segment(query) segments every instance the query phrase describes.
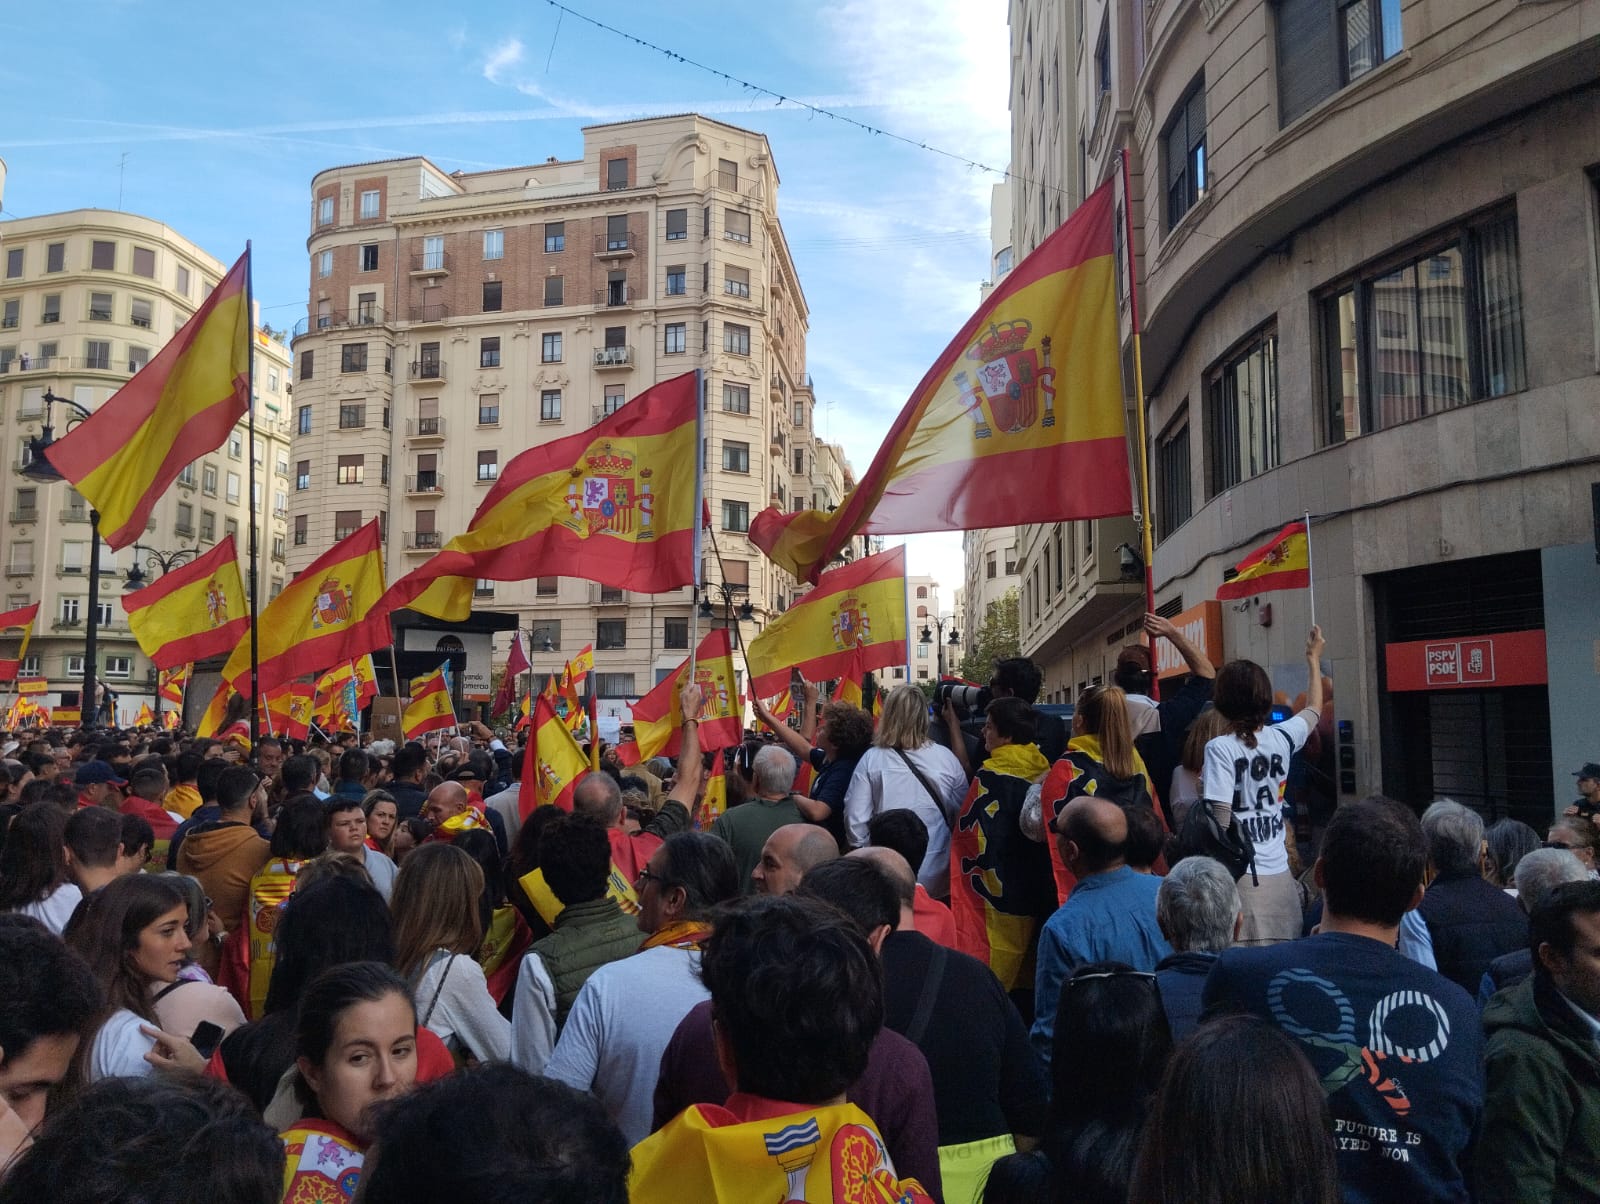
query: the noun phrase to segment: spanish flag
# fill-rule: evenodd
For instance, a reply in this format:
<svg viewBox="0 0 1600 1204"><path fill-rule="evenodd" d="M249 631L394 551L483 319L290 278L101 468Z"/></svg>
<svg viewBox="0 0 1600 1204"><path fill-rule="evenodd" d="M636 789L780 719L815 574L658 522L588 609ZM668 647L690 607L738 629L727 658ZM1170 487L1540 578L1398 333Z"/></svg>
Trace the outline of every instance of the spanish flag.
<svg viewBox="0 0 1600 1204"><path fill-rule="evenodd" d="M379 524L376 518L334 546L293 579L259 614L259 653L258 690L264 693L300 676L319 673L329 665L364 654L391 641L387 616L374 610L384 590ZM248 688L250 658L248 632L224 665L222 677L242 693Z"/></svg>
<svg viewBox="0 0 1600 1204"><path fill-rule="evenodd" d="M531 721L530 710L532 699L528 696L524 696L519 706L519 716L514 726L514 730L520 731L527 727Z"/></svg>
<svg viewBox="0 0 1600 1204"><path fill-rule="evenodd" d="M40 604L35 603L6 612L0 613L0 636L19 629L22 634L16 659L0 659L0 681L13 681L17 678L28 647Z"/></svg>
<svg viewBox="0 0 1600 1204"><path fill-rule="evenodd" d="M696 830L709 830L714 821L727 811L726 761L720 752L712 758L712 766L705 778L702 798L695 824Z"/></svg>
<svg viewBox="0 0 1600 1204"><path fill-rule="evenodd" d="M47 679L43 677L30 677L28 678L18 678L17 683L17 693L24 695L32 695L45 693L49 691L49 684Z"/></svg>
<svg viewBox="0 0 1600 1204"><path fill-rule="evenodd" d="M49 446L44 455L101 514L100 532L112 549L124 548L143 536L152 509L185 466L222 445L238 420L246 414L250 401L250 251L246 251L195 313L151 361L86 420Z"/></svg>
<svg viewBox="0 0 1600 1204"><path fill-rule="evenodd" d="M534 565L540 573L566 575L651 594L693 584L698 563L700 495L700 415L698 373L689 373L655 385L588 430L529 449L510 460L476 512L468 528L417 569L395 583L383 600L384 613L404 607L438 618L457 622L468 616L476 580L525 581Z"/></svg>
<svg viewBox="0 0 1600 1204"><path fill-rule="evenodd" d="M856 656L845 668L840 677L836 696L837 700L859 708L863 706L863 686L865 671Z"/></svg>
<svg viewBox="0 0 1600 1204"><path fill-rule="evenodd" d="M685 662L631 707L636 740L618 746L618 755L625 764L638 764L659 755L677 757L681 748L683 718L678 693L689 680L693 664L693 679L705 693L697 727L701 751L711 751L740 743L743 735L743 706L732 658L730 635L726 628L712 629L700 642L693 658Z"/></svg>
<svg viewBox="0 0 1600 1204"><path fill-rule="evenodd" d="M577 655L566 663L561 680L561 687L564 692L572 689L594 670L594 655L593 644L585 646Z"/></svg>
<svg viewBox="0 0 1600 1204"><path fill-rule="evenodd" d="M234 536L228 535L207 553L122 598L131 629L140 647L158 669L169 670L232 651L249 630L248 602L237 560Z"/></svg>
<svg viewBox="0 0 1600 1204"><path fill-rule="evenodd" d="M155 715L149 703L145 702L141 704L134 721L134 728L140 728L155 725Z"/></svg>
<svg viewBox="0 0 1600 1204"><path fill-rule="evenodd" d="M788 689L792 668L798 668L809 681L823 681L853 675L858 687L866 671L907 661L905 549L901 546L822 573L815 586L748 643L746 652L753 693L764 697Z"/></svg>
<svg viewBox="0 0 1600 1204"><path fill-rule="evenodd" d="M308 736L313 692L311 683L292 682L264 695L261 700L263 725L274 737L305 740Z"/></svg>
<svg viewBox="0 0 1600 1204"><path fill-rule="evenodd" d="M1296 521L1285 526L1267 543L1259 547L1237 563L1234 576L1219 587L1215 596L1220 600L1248 597L1264 592L1308 587L1310 583L1310 558L1307 526L1304 521Z"/></svg>
<svg viewBox="0 0 1600 1204"><path fill-rule="evenodd" d="M450 693L447 666L442 665L437 669L412 681L409 703L402 716L402 730L407 740L412 740L426 733L455 727L457 722Z"/></svg>
<svg viewBox="0 0 1600 1204"><path fill-rule="evenodd" d="M554 805L568 812L572 811L572 795L578 780L589 771L589 763L570 731L556 714L547 696L540 695L533 708L533 728L527 743L518 801L520 814L524 820L537 806Z"/></svg>
<svg viewBox="0 0 1600 1204"><path fill-rule="evenodd" d="M158 693L161 700L172 703L175 707L182 708L185 692L192 670L192 665L185 664L160 671L158 686Z"/></svg>
<svg viewBox="0 0 1600 1204"><path fill-rule="evenodd" d="M835 512L764 510L751 524L750 537L770 558L802 580L813 580L853 535L959 530L1130 514L1132 501L1115 291L1113 183L1108 181L991 293L917 386L867 471Z"/></svg>

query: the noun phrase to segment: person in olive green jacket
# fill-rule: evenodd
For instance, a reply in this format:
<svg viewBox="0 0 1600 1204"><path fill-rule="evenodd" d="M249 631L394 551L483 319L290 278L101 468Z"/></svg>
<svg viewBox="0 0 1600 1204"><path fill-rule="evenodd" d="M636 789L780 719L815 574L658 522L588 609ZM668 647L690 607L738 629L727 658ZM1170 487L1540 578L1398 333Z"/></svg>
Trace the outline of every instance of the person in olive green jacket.
<svg viewBox="0 0 1600 1204"><path fill-rule="evenodd" d="M1588 880L1559 885L1534 909L1530 922L1530 943L1534 956L1534 976L1495 995L1486 1007L1486 1099L1476 1149L1475 1200L1482 1204L1600 1199L1600 881Z"/></svg>

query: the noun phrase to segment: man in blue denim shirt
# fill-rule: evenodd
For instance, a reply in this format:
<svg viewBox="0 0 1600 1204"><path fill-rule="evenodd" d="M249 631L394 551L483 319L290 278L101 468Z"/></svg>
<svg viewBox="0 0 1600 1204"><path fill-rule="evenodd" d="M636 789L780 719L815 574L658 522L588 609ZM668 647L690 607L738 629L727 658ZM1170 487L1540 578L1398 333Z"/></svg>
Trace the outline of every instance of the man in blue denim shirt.
<svg viewBox="0 0 1600 1204"><path fill-rule="evenodd" d="M1052 1054L1055 1020L1061 988L1077 966L1095 962L1122 962L1136 970L1153 972L1159 962L1173 952L1157 925L1156 902L1160 879L1128 868L1124 855L1129 823L1121 807L1105 799L1083 796L1071 801L1058 817L1057 837L1064 862L1077 878L1069 899L1045 923L1038 945L1034 1021L1030 1040L1048 1064Z"/></svg>

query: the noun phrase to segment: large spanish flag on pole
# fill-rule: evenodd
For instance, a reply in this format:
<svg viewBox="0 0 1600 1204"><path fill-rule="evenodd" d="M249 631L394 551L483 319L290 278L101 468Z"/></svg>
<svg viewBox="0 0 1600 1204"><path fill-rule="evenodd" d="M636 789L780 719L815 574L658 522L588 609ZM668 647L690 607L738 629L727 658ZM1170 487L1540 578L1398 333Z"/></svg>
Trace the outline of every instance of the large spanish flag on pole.
<svg viewBox="0 0 1600 1204"><path fill-rule="evenodd" d="M86 420L49 446L43 454L101 514L99 530L112 549L125 548L143 535L151 509L186 465L221 446L238 420L246 414L250 401L250 335L252 320L249 303L250 253L247 249L198 310L152 360Z"/></svg>
<svg viewBox="0 0 1600 1204"><path fill-rule="evenodd" d="M749 536L772 560L801 579L813 581L853 535L959 530L1130 514L1132 509L1115 290L1114 211L1112 184L1098 189L985 300L917 386L860 482L833 513L812 510L786 514L770 507L753 520Z"/></svg>
<svg viewBox="0 0 1600 1204"><path fill-rule="evenodd" d="M1223 583L1215 594L1219 600L1241 598L1275 590L1305 588L1310 585L1310 559L1308 530L1305 522L1297 521L1285 526L1265 544L1255 549L1237 563L1235 576Z"/></svg>
<svg viewBox="0 0 1600 1204"><path fill-rule="evenodd" d="M798 668L808 680L817 682L853 676L859 685L863 672L907 662L905 548L901 546L822 573L816 585L747 645L746 654L753 696L766 697L787 692L792 668Z"/></svg>
<svg viewBox="0 0 1600 1204"><path fill-rule="evenodd" d="M566 811L572 811L572 794L579 779L589 771L589 763L571 732L555 711L548 697L541 694L534 705L532 720L533 728L527 743L518 801L521 816L525 820L536 806L555 805Z"/></svg>
<svg viewBox="0 0 1600 1204"><path fill-rule="evenodd" d="M651 387L589 430L523 451L506 465L463 534L450 540L440 552L394 584L382 602L385 613L404 607L444 620L459 621L468 617L476 579L517 581L534 574L565 575L650 594L696 583L699 559L701 416L699 373L688 373Z"/></svg>
<svg viewBox="0 0 1600 1204"><path fill-rule="evenodd" d="M228 535L206 554L122 598L132 632L144 652L158 669L170 669L231 652L249 630L248 602L237 561L234 536Z"/></svg>
<svg viewBox="0 0 1600 1204"><path fill-rule="evenodd" d="M20 646L15 659L0 659L0 681L13 681L17 678L29 644L40 604L36 602L26 606L0 613L0 636L18 630L22 633Z"/></svg>
<svg viewBox="0 0 1600 1204"><path fill-rule="evenodd" d="M726 627L709 631L690 658L631 707L636 740L618 745L618 757L626 764L637 764L658 756L677 757L681 749L683 720L679 693L691 678L702 687L704 699L698 721L698 737L702 751L712 751L740 743L742 739L743 703L733 663L730 635Z"/></svg>
<svg viewBox="0 0 1600 1204"><path fill-rule="evenodd" d="M337 544L300 573L260 613L257 627L259 644L258 691L264 693L298 677L322 672L328 665L358 657L392 641L386 616L374 611L384 589L379 525L376 518ZM250 650L248 634L237 644L222 671L223 679L248 696Z"/></svg>
<svg viewBox="0 0 1600 1204"><path fill-rule="evenodd" d="M450 691L447 666L440 667L412 681L409 702L403 714L401 726L405 739L412 740L426 733L455 727L457 723Z"/></svg>

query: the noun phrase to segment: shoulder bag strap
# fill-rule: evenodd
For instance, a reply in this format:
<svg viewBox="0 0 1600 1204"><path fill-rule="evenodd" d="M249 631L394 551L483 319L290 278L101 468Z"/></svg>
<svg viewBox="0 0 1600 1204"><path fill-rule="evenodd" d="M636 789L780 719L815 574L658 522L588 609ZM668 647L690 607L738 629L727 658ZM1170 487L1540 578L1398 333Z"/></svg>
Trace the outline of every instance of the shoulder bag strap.
<svg viewBox="0 0 1600 1204"><path fill-rule="evenodd" d="M916 1010L904 1036L914 1044L920 1044L932 1017L948 958L948 952L944 945L935 944Z"/></svg>
<svg viewBox="0 0 1600 1204"><path fill-rule="evenodd" d="M895 751L929 796L948 829L951 825L951 819L946 813L938 793L904 750L896 747Z"/></svg>
<svg viewBox="0 0 1600 1204"><path fill-rule="evenodd" d="M428 1007L420 1023L422 1027L427 1027L437 1005L441 992L457 954L452 953L449 957Z"/></svg>

